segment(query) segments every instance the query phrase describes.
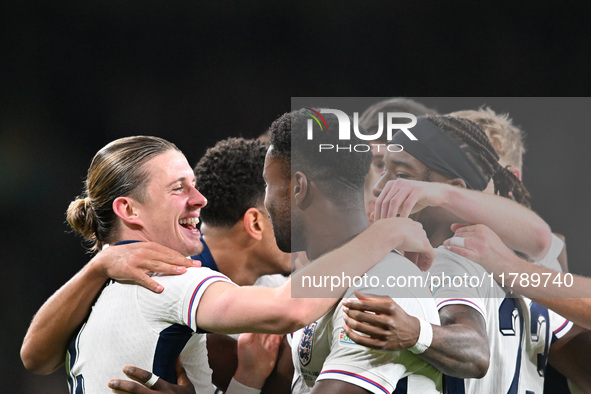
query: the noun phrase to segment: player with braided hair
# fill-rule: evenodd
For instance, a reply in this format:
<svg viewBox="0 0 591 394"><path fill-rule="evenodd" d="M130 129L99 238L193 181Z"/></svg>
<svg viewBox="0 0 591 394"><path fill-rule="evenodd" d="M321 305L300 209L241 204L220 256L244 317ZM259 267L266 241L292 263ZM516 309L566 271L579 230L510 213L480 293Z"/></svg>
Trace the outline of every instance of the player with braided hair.
<svg viewBox="0 0 591 394"><path fill-rule="evenodd" d="M477 110L462 110L451 113L448 115L470 120L479 125L485 133L499 156L499 164L514 173L518 179L522 180L522 173L523 155L526 151L523 140L525 135L524 131L514 124L508 114L498 114L489 107L483 107Z"/></svg>
<svg viewBox="0 0 591 394"><path fill-rule="evenodd" d="M494 193L506 197L511 197L524 206L530 207L529 199L530 195L527 189L513 173L499 164L499 156L486 135L483 131L477 124L466 119L448 116L427 116L429 120L447 133L447 135L458 143L479 167L483 174L492 178L494 183Z"/></svg>
<svg viewBox="0 0 591 394"><path fill-rule="evenodd" d="M513 124L512 120L508 114L497 114L490 108L487 107L476 110L469 110L457 111L449 115L470 120L479 125L486 134L492 145L499 156L499 164L515 175L522 182L522 173L523 155L525 151L523 139L524 133L520 128ZM551 246L547 254L542 259L534 261L536 264L557 271L568 272L568 265L567 261L566 248L563 235L556 233L552 235Z"/></svg>
<svg viewBox="0 0 591 394"><path fill-rule="evenodd" d="M384 177L375 185L374 194L382 195L382 203L375 216L399 215L405 217L426 207L442 207L467 223L485 223L494 230L509 247L531 260L538 260L545 256L551 244L551 234L549 226L534 212L523 207L528 205L529 192L511 172L503 168L498 162L498 156L482 130L473 122L448 116L431 116L420 119L414 130L427 130L421 141L411 141L402 133L395 135L390 143L403 146L403 152L389 152L389 159L404 162L417 156L421 157L424 174L412 174L407 171L398 170L389 177ZM440 245L444 239L431 240L434 245ZM511 199L491 196L495 193ZM463 168L460 174L455 168ZM429 182L416 182L422 179ZM477 193L483 190L490 193ZM445 146L448 152L443 152Z"/></svg>
<svg viewBox="0 0 591 394"><path fill-rule="evenodd" d="M498 194L515 197L521 203L527 198L526 190L513 181L513 177L499 171L498 157L482 130L472 122L447 116L419 118L413 133L419 141L410 141L401 131L389 142L404 146L404 151L385 153L386 172L375 188L376 195L382 192L376 204L376 218L398 214L405 216L415 211L413 218L421 221L433 246L437 246L452 236L451 224L459 221L458 216L468 222L480 223L488 221L484 209L495 207L489 216L501 215L506 222L504 228L499 222L493 223L504 236L503 240L513 240L517 251L524 236L517 240L511 236L509 227L519 227L521 232L530 232L519 220L531 212L513 201L464 189L486 190L492 177ZM572 326L570 322L528 299L505 296L505 291L497 284L450 286L456 279L480 277L485 273L482 267L439 246L437 257L430 272L433 277L447 275L450 281L433 288L443 327L433 327L433 340L422 356L450 376L468 376L462 366L474 351L473 342L469 347L461 339L469 328L478 328L478 321L485 320L490 356L489 369L481 379L446 379L449 392L491 393L532 391L541 392L543 385L543 374L550 344L565 336ZM407 318L402 311L390 302L380 299L347 300L347 334L354 340L367 346L397 350L405 348L395 338L412 336L420 339L420 333L411 331L399 323ZM465 197L477 195L489 203L478 209ZM530 331L530 320L541 322L541 332ZM520 317L516 320L525 329L518 329L511 317L515 315ZM429 181L433 187L421 187L419 181ZM497 209L502 204L512 211ZM357 333L369 334L372 338L364 337Z"/></svg>
<svg viewBox="0 0 591 394"><path fill-rule="evenodd" d="M480 126L486 134L499 156L499 164L509 170L522 182L522 176L523 154L525 153L524 140L524 131L514 124L508 113L497 113L489 107L483 107L476 110L463 110L449 114L453 116L471 120ZM568 372L573 369L569 366L578 359L567 349L578 349L591 338L591 332L582 330L583 332L572 339L568 345L558 349L554 347L548 361L549 367L547 371L544 390L548 392L567 391L565 377L558 374L557 370ZM551 246L548 253L540 260L534 262L533 264L559 272L568 272L568 266L565 239L562 234L553 233ZM487 239L487 243L493 244L495 243Z"/></svg>
<svg viewBox="0 0 591 394"><path fill-rule="evenodd" d="M363 128L368 135L375 134L380 127L380 113L387 113L394 112L411 114L417 116L424 116L430 114L437 114L436 111L414 100L403 97L393 97L374 103L363 112L359 117L359 126ZM371 221L371 215L375 207L375 202L377 198L373 194L373 187L380 177L383 171L383 149L381 149L387 142L387 137L384 135L378 138L369 142L372 154L372 161L370 170L366 176L364 188L364 198L367 214Z"/></svg>

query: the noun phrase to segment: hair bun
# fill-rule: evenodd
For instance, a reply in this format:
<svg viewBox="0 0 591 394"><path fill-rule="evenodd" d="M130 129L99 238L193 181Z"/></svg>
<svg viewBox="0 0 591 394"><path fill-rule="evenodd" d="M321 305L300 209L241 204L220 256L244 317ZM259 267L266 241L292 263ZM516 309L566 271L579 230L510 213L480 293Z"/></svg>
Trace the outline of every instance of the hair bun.
<svg viewBox="0 0 591 394"><path fill-rule="evenodd" d="M67 221L72 228L83 236L86 240L95 240L95 232L96 214L95 214L91 198L87 197L82 198L80 197L71 202L67 210Z"/></svg>

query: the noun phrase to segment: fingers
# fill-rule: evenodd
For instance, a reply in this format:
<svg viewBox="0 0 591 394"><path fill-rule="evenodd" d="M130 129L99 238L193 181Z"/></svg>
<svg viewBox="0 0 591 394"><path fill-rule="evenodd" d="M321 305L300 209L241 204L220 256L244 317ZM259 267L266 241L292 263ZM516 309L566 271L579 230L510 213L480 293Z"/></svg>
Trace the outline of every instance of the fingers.
<svg viewBox="0 0 591 394"><path fill-rule="evenodd" d="M176 364L175 369L177 377L177 384L181 386L188 387L195 389L194 388L193 384L191 383L185 370L181 363L181 357L179 356Z"/></svg>
<svg viewBox="0 0 591 394"><path fill-rule="evenodd" d="M266 347L271 349L275 349L276 347L277 351L279 347L282 342L284 336L283 335L273 334L268 334L268 338L265 338Z"/></svg>
<svg viewBox="0 0 591 394"><path fill-rule="evenodd" d="M283 335L273 334L251 333L244 333L240 335L238 341L238 345L240 349L246 349L247 347L258 346L266 352L270 354L277 353L283 339Z"/></svg>
<svg viewBox="0 0 591 394"><path fill-rule="evenodd" d="M111 247L99 253L95 258L100 257L98 263L104 268L104 272L106 277L121 281L130 281L135 282L148 289L157 293L162 292L164 288L150 277L149 273L158 273L168 275L177 275L186 272L187 267L201 266L199 261L188 259L183 256L179 253L168 248L153 242L138 242L135 243Z"/></svg>
<svg viewBox="0 0 591 394"><path fill-rule="evenodd" d="M376 295L362 292L358 290L356 290L355 289L354 294L357 298L361 300L361 299L365 300L370 299L381 298L385 298L385 296Z"/></svg>
<svg viewBox="0 0 591 394"><path fill-rule="evenodd" d="M354 331L348 326L344 324L343 328L347 336L357 344L371 348L377 349L381 349L385 345L384 341L379 340L374 338L367 337L359 334Z"/></svg>
<svg viewBox="0 0 591 394"><path fill-rule="evenodd" d="M390 182L387 182L386 185L378 197L375 202L373 215L374 221L381 219L382 215L381 213L382 205L385 196L389 190L390 184Z"/></svg>
<svg viewBox="0 0 591 394"><path fill-rule="evenodd" d="M140 394L151 394L155 392L178 393L194 393L194 387L188 378L186 372L182 366L179 358L176 365L177 381L177 386L169 383L148 371L143 369L131 366L124 367L123 371L127 376L140 384L129 381L118 379L114 379L108 382L108 387L122 392Z"/></svg>
<svg viewBox="0 0 591 394"><path fill-rule="evenodd" d="M401 217L405 218L410 216L413 211L423 209L425 204L429 205L434 203L425 193L423 182L418 182L401 179L395 179L387 182L385 187L376 201L375 208L375 219L391 217Z"/></svg>
<svg viewBox="0 0 591 394"><path fill-rule="evenodd" d="M154 272L166 275L177 275L186 272L186 267L166 264L154 261L147 261L143 262L139 262L141 266L133 267L129 267L130 273L129 272L130 279L134 281L138 284L156 293L161 293L164 289L164 287L152 278L148 273L152 273ZM125 277L124 274L119 276Z"/></svg>
<svg viewBox="0 0 591 394"><path fill-rule="evenodd" d="M270 355L272 355L276 360L279 350L280 346L283 340L283 335L269 334L268 334L266 338L263 338L264 345L263 345L269 354Z"/></svg>
<svg viewBox="0 0 591 394"><path fill-rule="evenodd" d="M404 251L403 253L404 257L405 257L416 265L418 266L419 264L419 256L420 254L416 252Z"/></svg>
<svg viewBox="0 0 591 394"><path fill-rule="evenodd" d="M151 372L135 367L127 366L123 368L123 372L130 378L142 384L140 385L130 381L122 380L118 379L114 379L108 382L108 386L109 388L129 393L144 394L150 394L152 390L142 385L149 381L153 374ZM156 387L157 382L153 387L157 388Z"/></svg>
<svg viewBox="0 0 591 394"><path fill-rule="evenodd" d="M461 255L461 256L469 258L469 252L467 249L447 243L447 239L443 244L446 249L457 254Z"/></svg>
<svg viewBox="0 0 591 394"><path fill-rule="evenodd" d="M148 272L152 272L167 275L177 275L186 272L187 267L192 267L193 265L192 261L198 261L196 260L185 259L183 259L189 263L183 263L188 265L180 265L165 263L158 260L146 260L141 262L141 268Z"/></svg>
<svg viewBox="0 0 591 394"><path fill-rule="evenodd" d="M160 269L171 265L185 267L200 266L199 262L187 258L178 252L154 242L137 242L132 244L122 245L112 248L106 250L113 254L113 257L119 260L130 260L136 265L151 271L157 272L161 272Z"/></svg>
<svg viewBox="0 0 591 394"><path fill-rule="evenodd" d="M394 181L388 181L380 194L376 200L374 212L375 212L374 218L377 220L387 217L388 209L388 203L389 199L388 196L391 196L392 189L394 186Z"/></svg>
<svg viewBox="0 0 591 394"><path fill-rule="evenodd" d="M422 253L416 252L410 252L406 251L403 253L405 257L415 264L421 271L425 272L431 267L435 257L435 250L431 248L426 250L427 251Z"/></svg>
<svg viewBox="0 0 591 394"><path fill-rule="evenodd" d="M384 323L380 320L384 318L382 315L378 315L374 313L370 313L366 310L360 310L350 309L344 306L343 310L345 314L344 317L347 322L348 318L355 320L357 322L371 325L376 326L380 326Z"/></svg>
<svg viewBox="0 0 591 394"><path fill-rule="evenodd" d="M161 293L164 289L164 287L160 284L154 280L148 275L144 272L138 273L139 276L136 279L136 283L143 287L156 293Z"/></svg>
<svg viewBox="0 0 591 394"><path fill-rule="evenodd" d="M474 231L477 227L477 225L473 225L465 223L453 223L451 226L451 230L454 232L460 231L463 232L469 232Z"/></svg>
<svg viewBox="0 0 591 394"><path fill-rule="evenodd" d="M162 245L155 242L144 242L140 243L133 243L137 248L146 246L146 251L151 251L158 254L159 258L163 261L168 262L172 264L185 265L183 261L186 257L177 251Z"/></svg>
<svg viewBox="0 0 591 394"><path fill-rule="evenodd" d="M413 190L411 189L405 197L401 207L400 208L399 216L405 218L409 217L418 200L418 198L417 193Z"/></svg>
<svg viewBox="0 0 591 394"><path fill-rule="evenodd" d="M365 319L373 318L378 315L392 315L399 306L389 297L387 298L359 299L348 299L343 301L343 305L348 309L345 309L345 313L351 317L358 318L352 315L353 311L365 311L372 312L375 314L365 314L366 316L363 321L369 321Z"/></svg>
<svg viewBox="0 0 591 394"><path fill-rule="evenodd" d="M374 324L370 322L363 322L362 320L364 316L376 316L367 313L356 311L351 311L351 317L347 315L344 316L344 320L347 326L356 331L363 334L379 339L383 339L387 332L384 328L377 324Z"/></svg>
<svg viewBox="0 0 591 394"><path fill-rule="evenodd" d="M116 379L114 379L108 382L108 387L114 390L118 390L120 392L136 394L151 394L151 390L143 386L141 386L136 383L128 381Z"/></svg>
<svg viewBox="0 0 591 394"><path fill-rule="evenodd" d="M382 203L381 208L381 218L396 217L398 214L401 197L401 191L400 191L393 187L389 191L385 196Z"/></svg>
<svg viewBox="0 0 591 394"><path fill-rule="evenodd" d="M376 206L375 210L376 214L376 219L401 216L401 206L404 207L404 211L409 213L406 214L407 217L414 205L414 202L408 199L411 190L407 188L402 188L398 185L402 184L397 180L395 181L389 181L384 189L376 201Z"/></svg>
<svg viewBox="0 0 591 394"><path fill-rule="evenodd" d="M415 264L419 267L420 270L424 272L430 269L434 261L435 256L435 252L434 250L431 252L424 253L418 255L418 260Z"/></svg>
<svg viewBox="0 0 591 394"><path fill-rule="evenodd" d="M153 375L152 373L143 369L131 366L127 366L123 368L123 372L130 378L138 382L143 384L151 379Z"/></svg>
<svg viewBox="0 0 591 394"><path fill-rule="evenodd" d="M137 245L139 255L148 261L156 264L156 268L163 266L167 266L171 265L184 267L201 266L200 261L189 259L178 252L169 248L154 242L133 243L132 245ZM153 271L160 272L155 269Z"/></svg>
<svg viewBox="0 0 591 394"><path fill-rule="evenodd" d="M449 238L443 242L443 246L448 250L466 258L473 261L477 261L477 255L474 251L469 248L470 242L471 240L467 238L464 238L464 246L462 247L457 245L453 245Z"/></svg>

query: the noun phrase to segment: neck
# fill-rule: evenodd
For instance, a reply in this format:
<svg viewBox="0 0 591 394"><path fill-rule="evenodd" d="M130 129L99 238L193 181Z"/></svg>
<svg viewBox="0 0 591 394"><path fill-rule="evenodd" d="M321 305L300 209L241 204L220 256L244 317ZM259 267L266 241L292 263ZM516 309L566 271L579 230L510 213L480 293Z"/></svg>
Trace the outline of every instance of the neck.
<svg viewBox="0 0 591 394"><path fill-rule="evenodd" d="M304 233L304 242L308 258L312 260L346 243L365 229L369 223L363 206L353 209L344 209L336 207L330 203L326 203L316 207L310 214Z"/></svg>
<svg viewBox="0 0 591 394"><path fill-rule="evenodd" d="M243 223L239 222L231 228L223 227L224 228L202 225L201 229L203 237L209 248L213 258L220 272L227 276L235 283L241 286L252 285L263 273L259 272L260 262L253 260L253 251L254 243L239 230Z"/></svg>
<svg viewBox="0 0 591 394"><path fill-rule="evenodd" d="M411 218L421 223L432 246L435 248L439 246L447 239L454 235L450 228L452 224L461 220L442 208L436 207L431 207L429 208L425 208Z"/></svg>
<svg viewBox="0 0 591 394"><path fill-rule="evenodd" d="M139 241L148 242L153 241L140 230L135 229L125 225L120 225L116 231L113 238L108 242L110 245L114 245L119 242L128 241Z"/></svg>

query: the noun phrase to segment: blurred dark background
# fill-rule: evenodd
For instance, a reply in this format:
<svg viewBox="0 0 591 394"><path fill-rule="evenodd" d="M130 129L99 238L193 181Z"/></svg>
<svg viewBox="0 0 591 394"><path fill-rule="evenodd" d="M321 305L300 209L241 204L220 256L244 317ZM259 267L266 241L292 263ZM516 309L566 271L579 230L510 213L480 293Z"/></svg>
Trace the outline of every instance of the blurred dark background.
<svg viewBox="0 0 591 394"><path fill-rule="evenodd" d="M65 371L61 370L49 377L37 377L24 371L17 352L32 315L47 298L89 259L79 241L63 223L68 202L80 192L85 172L95 152L114 138L138 134L158 135L176 143L194 165L207 147L227 136L257 137L277 116L290 109L290 98L300 96L535 96L585 95L589 93L588 47L585 15L571 8L569 12L556 12L556 3L513 6L510 10L465 1L428 4L423 2L339 1L285 3L270 1L251 2L111 1L24 1L0 3L0 169L3 271L6 279L1 288L2 333L0 342L2 393L66 393ZM416 97L420 101L442 112L488 105L498 111L508 111L528 134L524 178L534 197L533 207L558 231L566 235L572 272L589 275L591 270L583 252L591 210L585 206L590 189L588 150L591 146L587 118L591 102L587 99L449 99Z"/></svg>

